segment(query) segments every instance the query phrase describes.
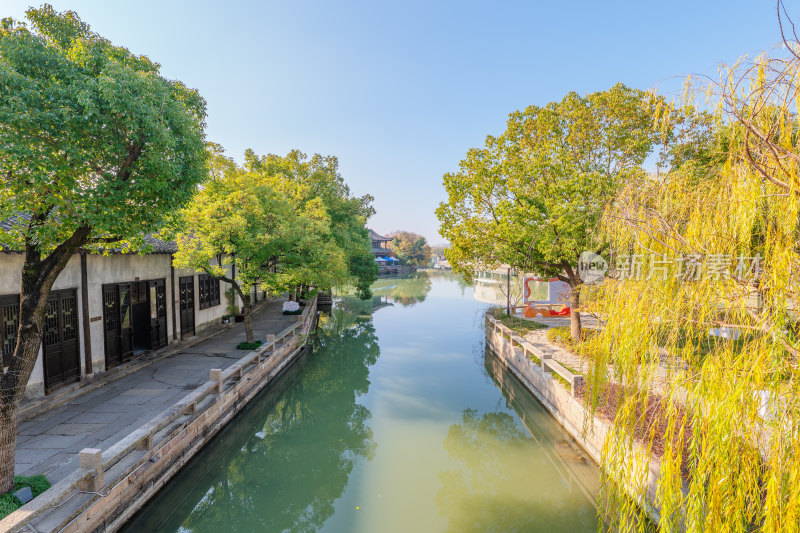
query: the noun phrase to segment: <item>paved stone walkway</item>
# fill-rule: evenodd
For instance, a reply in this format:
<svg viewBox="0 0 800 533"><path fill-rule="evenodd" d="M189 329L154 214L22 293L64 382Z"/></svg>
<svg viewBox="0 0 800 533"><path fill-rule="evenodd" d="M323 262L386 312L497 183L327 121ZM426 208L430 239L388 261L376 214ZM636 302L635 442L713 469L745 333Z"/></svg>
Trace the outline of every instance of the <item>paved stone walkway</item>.
<svg viewBox="0 0 800 533"><path fill-rule="evenodd" d="M245 340L243 323L157 361L142 369L85 394L47 412L20 423L17 438L15 470L16 475L45 474L51 483L56 483L78 467L77 453L83 448L97 448L105 450L167 408L190 391L209 379L209 370L213 368L225 368L235 362L247 352L234 348L238 343ZM275 300L262 305L253 320L254 336L263 340L267 334L276 334L297 321L296 316L283 316L282 311L283 300Z"/></svg>

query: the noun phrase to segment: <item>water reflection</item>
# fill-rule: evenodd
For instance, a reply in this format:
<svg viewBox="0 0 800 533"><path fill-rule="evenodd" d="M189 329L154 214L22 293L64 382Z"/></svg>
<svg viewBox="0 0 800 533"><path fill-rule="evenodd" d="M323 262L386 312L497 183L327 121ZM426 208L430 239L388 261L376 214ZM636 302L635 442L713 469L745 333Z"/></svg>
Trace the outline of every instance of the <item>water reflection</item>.
<svg viewBox="0 0 800 533"><path fill-rule="evenodd" d="M523 420L524 428L508 411L500 410L481 414L475 409L464 409L460 423L450 427L444 446L450 458L457 462L458 468L442 471L439 476L443 486L435 500L441 513L448 518L447 532L593 531L597 524L592 494L597 490L597 473L577 445L537 402L522 387L508 370L490 351L485 356L486 372L501 390L506 401L505 409L511 409Z"/></svg>
<svg viewBox="0 0 800 533"><path fill-rule="evenodd" d="M510 301L511 305L519 305L523 303L523 274L512 275L509 283L508 275L501 271L481 271L476 273L474 281L474 296L476 300L498 306L504 306ZM529 299L546 301L549 297L548 283L543 281L532 281L529 285L531 292ZM510 291L510 298L506 298Z"/></svg>
<svg viewBox="0 0 800 533"><path fill-rule="evenodd" d="M369 422L370 411L356 400L369 389L368 368L378 360L379 348L372 322L351 319L352 315L338 312L322 321L314 355L303 364L297 366L262 398L258 399L230 427L239 431L224 431L170 483L170 490L164 492L127 527L127 531L184 531L203 532L228 531L283 531L310 532L318 530L334 511L334 503L343 493L354 465L363 458L371 460L376 448Z"/></svg>
<svg viewBox="0 0 800 533"><path fill-rule="evenodd" d="M409 307L424 301L431 289L431 279L427 272L416 272L408 275L379 279L372 287L373 294L377 297L386 299L399 304L404 307Z"/></svg>

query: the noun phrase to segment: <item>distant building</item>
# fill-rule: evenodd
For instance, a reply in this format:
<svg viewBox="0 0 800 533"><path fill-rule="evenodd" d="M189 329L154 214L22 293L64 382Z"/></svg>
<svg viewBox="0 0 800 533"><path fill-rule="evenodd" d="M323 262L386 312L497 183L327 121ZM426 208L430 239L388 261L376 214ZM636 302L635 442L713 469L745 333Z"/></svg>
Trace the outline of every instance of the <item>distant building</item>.
<svg viewBox="0 0 800 533"><path fill-rule="evenodd" d="M434 268L442 270L452 270L452 268L448 260L445 259L435 258Z"/></svg>
<svg viewBox="0 0 800 533"><path fill-rule="evenodd" d="M372 253L377 257L390 257L392 253L388 243L392 241L392 239L387 237L381 236L371 229L369 230L372 243Z"/></svg>
<svg viewBox="0 0 800 533"><path fill-rule="evenodd" d="M392 238L381 236L371 229L369 229L372 242L372 252L375 257L375 261L379 266L379 272L382 274L393 273L398 271L399 262L390 248L389 244L392 240Z"/></svg>

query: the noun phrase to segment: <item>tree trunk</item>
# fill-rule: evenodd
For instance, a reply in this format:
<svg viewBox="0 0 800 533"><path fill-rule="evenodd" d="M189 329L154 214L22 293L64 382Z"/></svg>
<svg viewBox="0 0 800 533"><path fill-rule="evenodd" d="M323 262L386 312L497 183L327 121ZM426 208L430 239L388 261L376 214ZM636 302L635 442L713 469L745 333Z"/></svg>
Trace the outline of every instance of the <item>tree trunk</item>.
<svg viewBox="0 0 800 533"><path fill-rule="evenodd" d="M23 396L27 383L36 361L41 343L41 329L43 313L47 302L47 296L41 297L45 293L49 295L50 287L45 291L39 291L35 294L28 293L26 299L21 299L20 314L20 335L7 373L3 375L2 384L0 388L0 495L13 489L13 480L15 464L15 452L18 420L17 415L17 408ZM22 304L26 301L34 305Z"/></svg>
<svg viewBox="0 0 800 533"><path fill-rule="evenodd" d="M570 302L570 331L573 342L580 342L581 338L581 331L582 327L579 308L580 302L581 285L571 285Z"/></svg>
<svg viewBox="0 0 800 533"><path fill-rule="evenodd" d="M244 321L246 337L247 342L252 344L255 340L252 325L252 311L250 295L249 294L245 295L243 294Z"/></svg>
<svg viewBox="0 0 800 533"><path fill-rule="evenodd" d="M68 239L58 246L43 260L36 244L30 241L26 242L24 263L21 276L19 323L15 350L8 363L8 370L0 375L0 495L13 489L13 482L17 428L18 423L17 410L23 396L38 355L41 343L43 317L52 286L58 276L63 270L69 259L86 241L91 231L88 226L80 226ZM37 220L34 216L31 225Z"/></svg>
<svg viewBox="0 0 800 533"><path fill-rule="evenodd" d="M216 279L229 283L240 297L243 303L244 321L246 340L249 344L255 342L252 326L251 301L250 295L251 287L250 283L247 285L249 293L245 294L239 282L232 278L224 276L220 276Z"/></svg>

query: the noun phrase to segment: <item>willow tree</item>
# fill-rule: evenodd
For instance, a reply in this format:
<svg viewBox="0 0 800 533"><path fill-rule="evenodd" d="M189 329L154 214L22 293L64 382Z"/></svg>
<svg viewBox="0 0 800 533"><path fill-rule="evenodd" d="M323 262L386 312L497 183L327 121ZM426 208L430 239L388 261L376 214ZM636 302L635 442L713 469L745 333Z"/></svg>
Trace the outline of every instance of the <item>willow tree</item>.
<svg viewBox="0 0 800 533"><path fill-rule="evenodd" d="M576 267L582 251L602 252L604 247L595 243L593 233L606 205L623 184L642 172L640 166L659 138L653 123L653 112L657 102L646 93L618 84L608 90L581 96L572 92L562 100L542 107L532 106L510 115L505 133L498 137L487 136L484 148L470 149L457 172L444 175L444 185L449 198L436 209L441 225L440 232L451 244L445 253L453 268L469 278L475 270L504 263L548 277L557 277L571 286L571 326L573 339L579 339L581 327L579 309L582 281Z"/></svg>
<svg viewBox="0 0 800 533"><path fill-rule="evenodd" d="M800 160L798 104L800 100L800 47L793 41L787 50L724 68L719 82L690 86L689 98L680 109L662 112L663 131L683 131L671 152L673 167L664 175L636 181L623 189L603 219L603 234L619 253L614 277L605 281L591 297L588 305L605 319L604 331L582 347L595 364L590 397L594 406L605 403L610 389L624 392L617 398L614 432L603 451L603 471L607 515L617 519L638 511L631 503L645 494L643 466L652 459L658 460L657 500L661 531L797 531L800 524L800 378L800 323L797 308L800 291ZM710 115L697 112L692 99L697 93L711 101Z"/></svg>
<svg viewBox="0 0 800 533"><path fill-rule="evenodd" d="M9 225L0 231L1 247L24 252L24 264L21 274L19 325L14 353L0 368L0 494L12 488L18 407L37 358L42 338L42 322L52 285L73 254L83 248L122 242L143 232L156 229L164 215L189 199L205 173L203 144L205 107L202 97L179 82L163 78L156 63L118 47L94 33L74 12L57 13L48 5L25 12L32 27L5 18L0 25L0 217Z"/></svg>
<svg viewBox="0 0 800 533"><path fill-rule="evenodd" d="M205 271L209 276L230 283L243 302L247 342L255 341L252 325L252 308L249 288L255 283L272 292L282 292L302 282L324 285L339 280L347 269L344 256L331 239L330 218L322 201L312 195L299 184L290 182L280 175L245 170L221 154L217 146L212 159L212 177L181 212L177 222L181 229L177 233L178 252L174 256L175 266Z"/></svg>

